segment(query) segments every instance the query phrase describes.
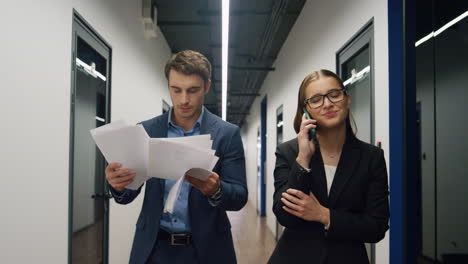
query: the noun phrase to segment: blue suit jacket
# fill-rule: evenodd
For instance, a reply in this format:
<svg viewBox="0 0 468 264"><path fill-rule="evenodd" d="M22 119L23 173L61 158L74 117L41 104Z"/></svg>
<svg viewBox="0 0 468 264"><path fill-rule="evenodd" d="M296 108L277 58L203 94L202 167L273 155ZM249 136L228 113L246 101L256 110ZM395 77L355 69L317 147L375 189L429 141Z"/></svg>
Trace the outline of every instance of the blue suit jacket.
<svg viewBox="0 0 468 264"><path fill-rule="evenodd" d="M207 197L195 188L190 188L189 201L189 209L192 231L193 244L197 253L198 259L201 264L210 263L237 263L231 233L231 226L226 211L230 210L235 211L239 210L246 204L248 197L245 172L245 157L239 127L224 121L205 109L200 134L210 134L213 141L213 146L219 159L213 171L220 175L222 190L221 202L215 207L210 204ZM160 179L152 178L146 182L145 195L141 212L137 221L135 234L129 263L145 263L151 253L156 241L164 205L163 203L164 187ZM167 113L141 123L151 138L162 138L167 137L169 111ZM142 187L135 191L127 189L119 196L111 187L111 191L117 203L124 204L132 202L138 195Z"/></svg>

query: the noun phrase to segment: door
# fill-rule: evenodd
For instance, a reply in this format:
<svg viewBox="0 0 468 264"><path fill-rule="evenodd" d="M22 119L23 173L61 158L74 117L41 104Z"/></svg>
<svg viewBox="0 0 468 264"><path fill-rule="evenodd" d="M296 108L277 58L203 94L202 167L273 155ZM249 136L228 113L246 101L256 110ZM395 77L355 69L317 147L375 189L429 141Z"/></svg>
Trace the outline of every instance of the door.
<svg viewBox="0 0 468 264"><path fill-rule="evenodd" d="M373 144L374 140L374 104L373 93L374 89L373 84L373 21L371 20L337 52L337 73L343 81L348 94L351 96L351 104L350 108L352 120L354 120L357 129L355 131L356 137L365 142ZM375 263L375 244L366 244L367 252L371 263Z"/></svg>
<svg viewBox="0 0 468 264"><path fill-rule="evenodd" d="M266 158L266 149L267 127L266 123L267 103L267 99L265 95L261 102L261 115L260 138L259 136L260 144L260 156L259 177L260 175L258 187L260 206L259 211L261 216L266 216Z"/></svg>
<svg viewBox="0 0 468 264"><path fill-rule="evenodd" d="M277 108L276 113L276 144L277 146L282 143L283 143L283 124L284 126L283 117L283 105L281 105ZM276 229L275 236L277 242L280 238L284 230L284 226L282 226L276 219Z"/></svg>
<svg viewBox="0 0 468 264"><path fill-rule="evenodd" d="M419 145L415 146L418 153L419 180L419 209L418 230L423 230L417 234L417 255L419 263L468 263L468 227L466 223L468 216L468 198L465 192L468 188L467 167L468 160L467 151L468 118L466 114L466 101L468 97L467 85L468 81L468 1L450 1L434 0L428 2L416 1L416 31L415 56L417 113L420 120L418 138Z"/></svg>
<svg viewBox="0 0 468 264"><path fill-rule="evenodd" d="M69 224L69 263L108 263L108 219L109 197L104 173L106 162L91 138L89 130L107 124L110 119L110 73L110 67L111 49L75 11L73 20L71 106L70 143L70 167Z"/></svg>
<svg viewBox="0 0 468 264"><path fill-rule="evenodd" d="M258 214L261 214L261 208L262 192L261 188L262 182L261 165L262 161L261 156L261 145L262 147L261 140L261 130L259 126L257 129L257 143L256 147L257 151L257 193L256 206Z"/></svg>

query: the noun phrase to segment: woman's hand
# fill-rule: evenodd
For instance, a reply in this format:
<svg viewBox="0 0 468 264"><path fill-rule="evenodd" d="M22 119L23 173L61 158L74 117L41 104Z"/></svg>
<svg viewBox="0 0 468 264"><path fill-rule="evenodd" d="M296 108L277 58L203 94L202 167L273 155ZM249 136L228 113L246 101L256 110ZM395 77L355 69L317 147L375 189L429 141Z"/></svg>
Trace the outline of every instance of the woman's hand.
<svg viewBox="0 0 468 264"><path fill-rule="evenodd" d="M282 193L281 201L284 203L283 209L289 213L307 221L314 221L322 223L324 226L328 226L330 222L330 213L328 208L322 206L312 192L308 195L307 195L300 191L295 189L288 189L286 193Z"/></svg>
<svg viewBox="0 0 468 264"><path fill-rule="evenodd" d="M302 121L298 135L298 140L299 152L296 161L304 168L308 168L311 157L315 154L315 145L313 140L309 140L309 130L316 127L316 123L317 121L313 119L307 120L303 113Z"/></svg>

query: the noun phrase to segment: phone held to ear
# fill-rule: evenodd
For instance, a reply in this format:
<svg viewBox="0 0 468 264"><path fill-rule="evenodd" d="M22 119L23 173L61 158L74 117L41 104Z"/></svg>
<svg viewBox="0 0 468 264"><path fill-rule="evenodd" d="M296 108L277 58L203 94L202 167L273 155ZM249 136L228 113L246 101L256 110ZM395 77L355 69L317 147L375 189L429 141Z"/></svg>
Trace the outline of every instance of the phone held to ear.
<svg viewBox="0 0 468 264"><path fill-rule="evenodd" d="M317 141L316 134L316 130L315 128L311 128L310 130L309 128L309 140L312 140ZM304 108L303 107L303 111L306 116L307 121L308 120L312 119L310 115L306 109Z"/></svg>

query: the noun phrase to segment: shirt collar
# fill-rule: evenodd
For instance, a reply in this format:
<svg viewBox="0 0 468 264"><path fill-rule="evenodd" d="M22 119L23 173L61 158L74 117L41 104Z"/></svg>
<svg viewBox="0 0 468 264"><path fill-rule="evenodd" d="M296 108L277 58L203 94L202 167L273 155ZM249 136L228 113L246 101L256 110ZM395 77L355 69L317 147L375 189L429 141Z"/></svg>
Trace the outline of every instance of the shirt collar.
<svg viewBox="0 0 468 264"><path fill-rule="evenodd" d="M205 108L206 107L202 106L202 110L199 117L196 122L192 128L192 129L196 127L197 125L201 127L201 125L205 110ZM180 127L176 125L172 122L172 115L173 107L171 106L169 111L168 122L168 126L170 125L176 127Z"/></svg>

